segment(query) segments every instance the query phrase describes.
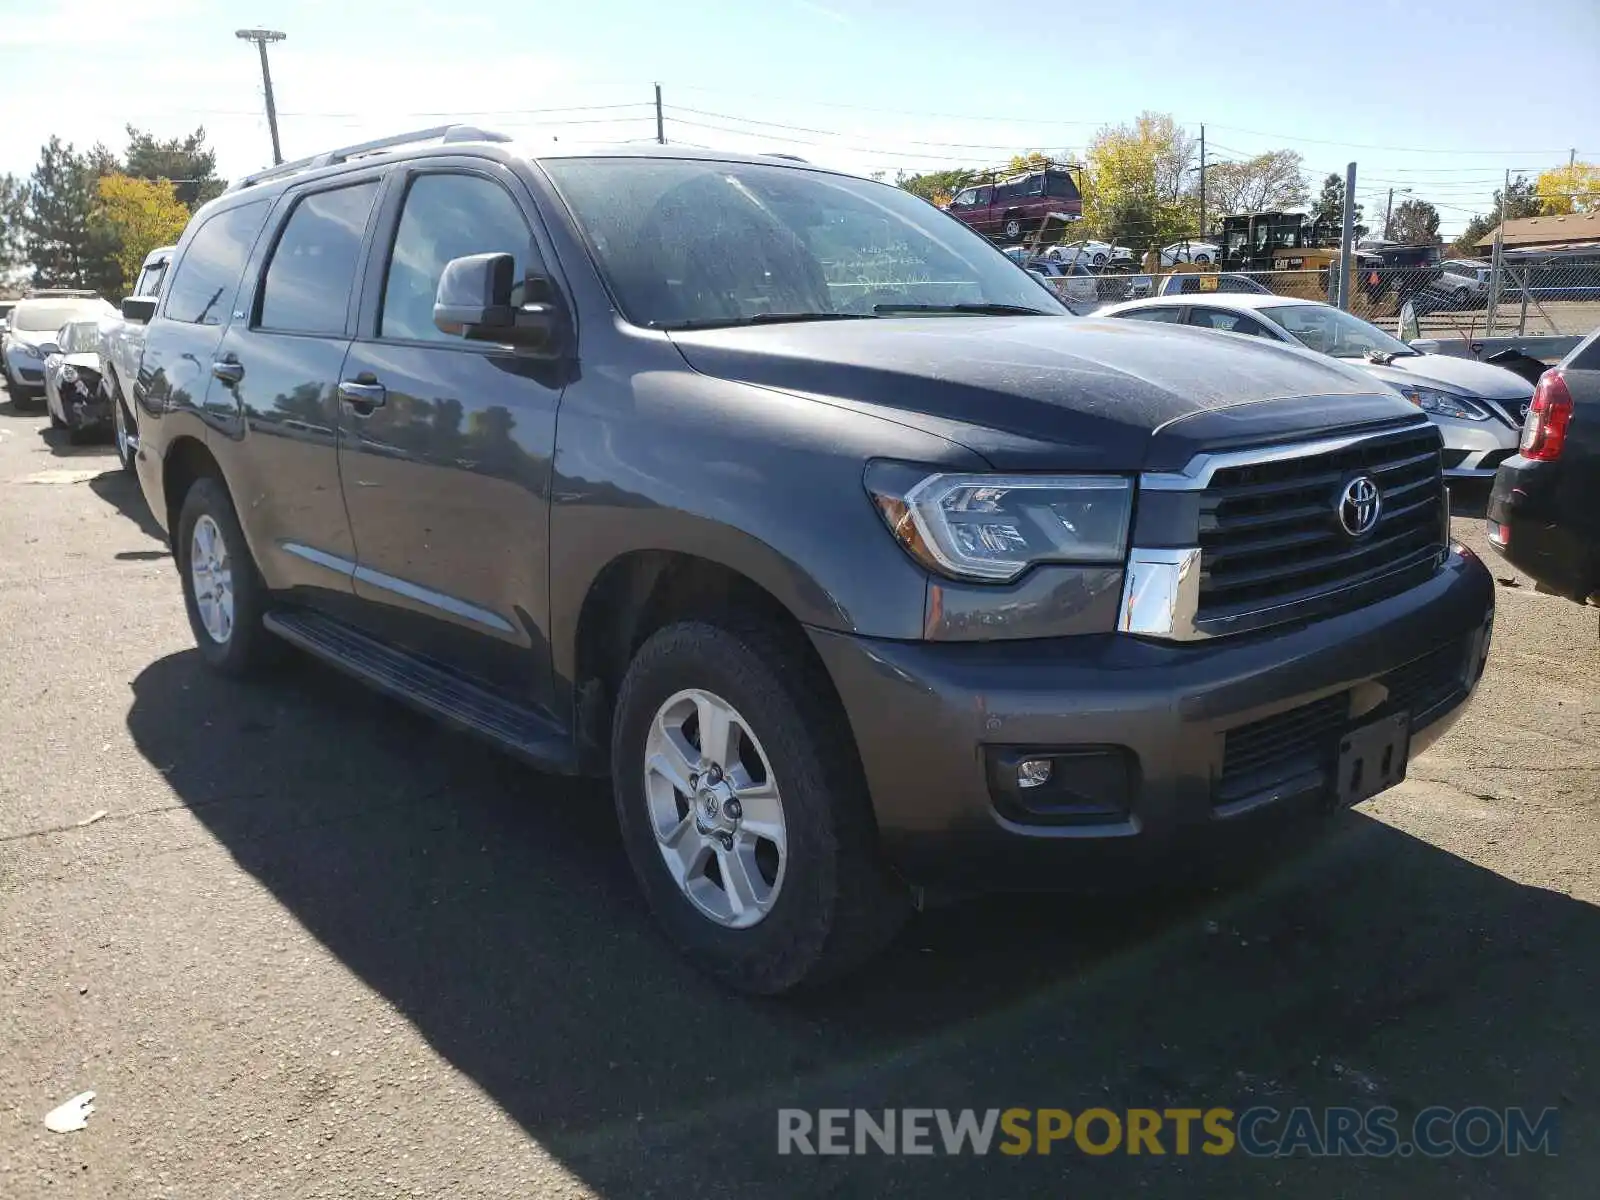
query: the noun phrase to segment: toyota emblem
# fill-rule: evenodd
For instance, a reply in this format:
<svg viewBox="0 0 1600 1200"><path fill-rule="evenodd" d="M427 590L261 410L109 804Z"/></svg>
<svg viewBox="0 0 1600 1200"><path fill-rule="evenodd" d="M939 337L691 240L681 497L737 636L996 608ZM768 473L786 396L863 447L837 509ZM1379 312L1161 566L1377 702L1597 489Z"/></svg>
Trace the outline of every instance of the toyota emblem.
<svg viewBox="0 0 1600 1200"><path fill-rule="evenodd" d="M1344 487L1338 505L1338 516L1344 531L1353 538L1363 537L1372 532L1379 520L1382 508L1382 496L1376 481L1369 476L1361 475L1349 480Z"/></svg>

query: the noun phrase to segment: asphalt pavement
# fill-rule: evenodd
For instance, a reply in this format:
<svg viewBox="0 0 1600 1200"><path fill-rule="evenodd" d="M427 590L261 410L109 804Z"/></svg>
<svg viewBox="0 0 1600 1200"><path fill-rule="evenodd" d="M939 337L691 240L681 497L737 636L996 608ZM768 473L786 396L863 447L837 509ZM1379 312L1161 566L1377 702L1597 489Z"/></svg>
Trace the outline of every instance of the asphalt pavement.
<svg viewBox="0 0 1600 1200"><path fill-rule="evenodd" d="M0 424L0 1197L1019 1196L1592 1197L1600 1167L1600 873L1600 643L1595 612L1540 593L1486 551L1480 490L1457 494L1457 533L1500 577L1496 646L1472 710L1395 791L1292 838L1221 883L1095 900L1025 897L975 902L920 915L882 961L825 994L795 1001L737 1000L694 974L658 938L632 887L604 788L540 776L304 660L263 684L233 684L207 674L192 647L172 563L135 487L106 447L76 448L6 400ZM1085 1153L1064 1142L1050 1155L780 1157L779 1108L1251 1108L1555 1108L1558 1153L1324 1158ZM45 1113L85 1090L96 1095L84 1130L49 1132Z"/></svg>

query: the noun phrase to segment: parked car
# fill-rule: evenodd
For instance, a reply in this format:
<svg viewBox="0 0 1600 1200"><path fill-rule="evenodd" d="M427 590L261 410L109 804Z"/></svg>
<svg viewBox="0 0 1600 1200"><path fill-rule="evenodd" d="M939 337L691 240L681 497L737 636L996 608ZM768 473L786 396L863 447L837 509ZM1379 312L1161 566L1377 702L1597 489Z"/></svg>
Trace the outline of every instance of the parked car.
<svg viewBox="0 0 1600 1200"><path fill-rule="evenodd" d="M1137 253L1128 247L1091 239L1080 239L1072 242L1058 243L1045 251L1048 256L1067 262L1084 261L1097 268L1104 266L1113 259L1137 259Z"/></svg>
<svg viewBox="0 0 1600 1200"><path fill-rule="evenodd" d="M1061 167L1018 175L995 183L971 186L958 192L945 211L982 234L1012 242L1040 228L1049 214L1060 214L1074 219L1082 215L1081 195L1070 172Z"/></svg>
<svg viewBox="0 0 1600 1200"><path fill-rule="evenodd" d="M56 350L56 337L62 327L73 320L94 319L112 310L107 302L91 293L72 291L42 291L16 303L1 351L8 388L14 404L42 396L45 390L44 359Z"/></svg>
<svg viewBox="0 0 1600 1200"><path fill-rule="evenodd" d="M99 325L98 351L105 409L110 415L118 458L124 470L131 470L138 443L136 409L130 402L135 383L147 325L155 310L155 304L172 260L175 246L156 248L146 256L131 293L121 301L121 314L108 316Z"/></svg>
<svg viewBox="0 0 1600 1200"><path fill-rule="evenodd" d="M1182 304L1165 297L1109 307L1096 315L1117 318L1176 323L1295 344L1348 362L1391 387L1427 413L1443 433L1445 475L1455 478L1491 478L1499 464L1515 453L1521 422L1531 399L1532 386L1511 371L1469 359L1423 353L1365 321L1322 302L1273 295L1213 293L1184 298Z"/></svg>
<svg viewBox="0 0 1600 1200"><path fill-rule="evenodd" d="M1486 304L1490 293L1492 272L1488 264L1471 260L1446 260L1441 263L1442 275L1426 285L1426 291L1448 299L1455 308L1481 307Z"/></svg>
<svg viewBox="0 0 1600 1200"><path fill-rule="evenodd" d="M667 936L700 966L737 989L770 994L839 974L874 952L929 892L1066 887L1217 853L1263 821L1354 803L1389 785L1453 720L1477 683L1490 638L1494 586L1481 562L1447 543L1438 433L1420 412L1345 363L1259 343L1077 319L984 240L898 188L802 164L679 147L523 148L459 127L349 147L251 176L197 212L181 241L140 361L138 476L154 517L168 532L198 655L217 672L247 675L286 641L548 770L609 774L623 842L645 899ZM882 261L885 225L894 231L894 268L862 287Z"/></svg>
<svg viewBox="0 0 1600 1200"><path fill-rule="evenodd" d="M1516 454L1499 467L1486 511L1489 541L1514 565L1533 577L1541 588L1580 602L1600 603L1600 332L1599 328L1542 377L1534 395Z"/></svg>
<svg viewBox="0 0 1600 1200"><path fill-rule="evenodd" d="M67 430L72 441L81 442L109 427L109 414L101 388L98 325L94 318L69 321L59 330L53 352L47 355L43 364L46 406L53 427Z"/></svg>
<svg viewBox="0 0 1600 1200"><path fill-rule="evenodd" d="M1213 292L1271 295L1271 290L1248 275L1237 273L1209 273L1183 272L1162 276L1153 294L1163 296L1206 294Z"/></svg>
<svg viewBox="0 0 1600 1200"><path fill-rule="evenodd" d="M4 335L8 328L11 313L17 302L16 300L0 299L0 341L3 341Z"/></svg>
<svg viewBox="0 0 1600 1200"><path fill-rule="evenodd" d="M1220 260L1220 248L1217 244L1198 240L1183 240L1164 247L1161 252L1161 265L1171 266L1181 262L1201 264L1210 264Z"/></svg>

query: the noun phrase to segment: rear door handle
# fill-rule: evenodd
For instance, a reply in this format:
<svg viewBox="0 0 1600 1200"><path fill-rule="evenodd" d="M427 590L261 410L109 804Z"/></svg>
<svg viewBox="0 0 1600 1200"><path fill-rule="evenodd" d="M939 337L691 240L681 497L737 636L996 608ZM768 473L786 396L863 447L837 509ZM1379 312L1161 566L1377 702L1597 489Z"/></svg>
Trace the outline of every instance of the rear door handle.
<svg viewBox="0 0 1600 1200"><path fill-rule="evenodd" d="M242 363L229 359L213 361L211 369L212 373L215 378L230 385L238 383L243 379L244 369Z"/></svg>
<svg viewBox="0 0 1600 1200"><path fill-rule="evenodd" d="M338 387L339 396L342 401L349 404L359 413L368 413L386 403L387 392L385 386L376 382L342 381Z"/></svg>

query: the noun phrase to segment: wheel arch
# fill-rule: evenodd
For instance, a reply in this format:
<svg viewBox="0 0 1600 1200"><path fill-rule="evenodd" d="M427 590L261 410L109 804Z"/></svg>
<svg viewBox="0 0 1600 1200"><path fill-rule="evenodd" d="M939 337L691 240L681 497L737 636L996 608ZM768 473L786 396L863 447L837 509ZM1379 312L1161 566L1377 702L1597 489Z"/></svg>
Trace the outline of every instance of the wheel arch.
<svg viewBox="0 0 1600 1200"><path fill-rule="evenodd" d="M602 768L609 753L609 733L614 703L624 674L637 650L654 632L677 621L698 618L725 625L758 622L791 642L817 671L819 680L832 693L832 679L805 633L803 618L772 589L743 571L702 555L680 550L630 550L611 559L593 578L578 613L573 636L570 670L580 751L589 765Z"/></svg>
<svg viewBox="0 0 1600 1200"><path fill-rule="evenodd" d="M184 499L193 483L200 478L210 476L226 482L220 465L201 439L186 434L175 438L165 449L161 462L162 493L165 510L165 526L172 537L176 538L176 523L181 512Z"/></svg>

